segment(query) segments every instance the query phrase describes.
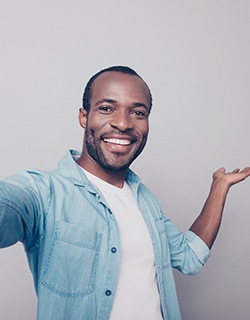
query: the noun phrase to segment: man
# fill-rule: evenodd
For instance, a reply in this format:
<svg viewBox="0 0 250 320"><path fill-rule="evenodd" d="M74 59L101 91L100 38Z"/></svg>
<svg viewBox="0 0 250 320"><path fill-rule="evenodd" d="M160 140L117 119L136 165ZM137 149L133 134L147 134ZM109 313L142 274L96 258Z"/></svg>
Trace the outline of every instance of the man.
<svg viewBox="0 0 250 320"><path fill-rule="evenodd" d="M209 251L218 232L225 200L230 186L243 180L250 175L250 167L241 170L237 169L228 174L222 167L214 173L210 193L200 215L186 234L182 234L163 214L156 198L128 167L142 151L146 143L149 129L148 122L152 101L150 90L142 78L134 71L127 67L119 66L105 69L99 72L90 79L85 89L82 108L79 113L79 123L85 130L82 152L70 151L59 163L57 169L51 172L37 171L22 172L6 179L0 185L0 247L10 246L18 241L23 242L33 276L38 299L38 320L128 319L145 320L180 319L180 315L172 270L172 266L187 274L195 274L201 269L209 256Z"/></svg>

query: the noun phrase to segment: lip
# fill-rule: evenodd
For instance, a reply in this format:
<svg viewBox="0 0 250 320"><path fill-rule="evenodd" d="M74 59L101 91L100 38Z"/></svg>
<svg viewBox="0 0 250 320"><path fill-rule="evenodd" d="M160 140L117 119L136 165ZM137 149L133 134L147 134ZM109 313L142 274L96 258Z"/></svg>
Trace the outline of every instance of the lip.
<svg viewBox="0 0 250 320"><path fill-rule="evenodd" d="M130 135L126 134L108 133L104 134L101 137L102 140L108 143L115 143L125 145L134 143L137 139L137 137L131 134Z"/></svg>
<svg viewBox="0 0 250 320"><path fill-rule="evenodd" d="M106 143L114 144L123 146L127 146L131 144L133 142L129 139L113 138L105 138L102 140Z"/></svg>
<svg viewBox="0 0 250 320"><path fill-rule="evenodd" d="M109 136L107 135L102 137L102 140L105 146L105 148L111 152L118 153L128 153L131 148L131 147L136 140L136 139L131 137L131 136L111 135Z"/></svg>

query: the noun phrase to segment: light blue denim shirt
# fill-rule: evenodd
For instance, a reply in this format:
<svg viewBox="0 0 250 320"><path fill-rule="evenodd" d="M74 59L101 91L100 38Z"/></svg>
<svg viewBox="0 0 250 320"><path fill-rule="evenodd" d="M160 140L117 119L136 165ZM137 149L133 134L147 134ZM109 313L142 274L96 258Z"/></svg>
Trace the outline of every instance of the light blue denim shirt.
<svg viewBox="0 0 250 320"><path fill-rule="evenodd" d="M66 154L59 163L56 170L49 172L34 170L24 171L9 177L0 183L0 247L6 247L19 241L23 242L33 276L38 299L38 320L102 320L109 319L118 280L120 260L120 247L118 225L110 209L102 197L88 180L81 169L74 160L75 156L79 155L75 150ZM173 276L172 267L176 268L185 274L197 274L208 258L210 253L208 248L202 240L189 230L186 234L181 233L162 212L158 201L149 189L141 183L139 178L130 170L127 176L127 181L132 190L150 233L154 250L156 271L164 319L173 320L181 319Z"/></svg>

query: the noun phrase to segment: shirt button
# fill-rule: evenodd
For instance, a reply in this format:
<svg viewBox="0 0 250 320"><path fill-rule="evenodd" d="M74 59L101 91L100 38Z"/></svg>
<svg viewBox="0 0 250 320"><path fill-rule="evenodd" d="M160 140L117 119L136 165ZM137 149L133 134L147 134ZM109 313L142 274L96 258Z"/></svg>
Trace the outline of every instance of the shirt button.
<svg viewBox="0 0 250 320"><path fill-rule="evenodd" d="M107 295L105 296L109 296L113 293L109 290L106 290L105 294Z"/></svg>
<svg viewBox="0 0 250 320"><path fill-rule="evenodd" d="M117 251L118 250L114 247L112 247L111 250L112 253L116 253Z"/></svg>

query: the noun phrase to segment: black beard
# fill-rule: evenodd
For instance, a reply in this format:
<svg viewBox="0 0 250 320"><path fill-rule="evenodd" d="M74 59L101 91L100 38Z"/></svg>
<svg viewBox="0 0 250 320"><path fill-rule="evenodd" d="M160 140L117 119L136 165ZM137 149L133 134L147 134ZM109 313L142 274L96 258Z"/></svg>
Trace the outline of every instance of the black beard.
<svg viewBox="0 0 250 320"><path fill-rule="evenodd" d="M89 130L86 126L85 133L85 138L87 151L91 158L97 162L103 169L111 171L116 172L128 169L131 163L137 158L144 148L145 145L147 140L147 137L144 138L136 152L129 157L126 162L122 163L122 165L119 165L119 154L117 152L117 157L118 161L114 162L116 163L111 163L105 156L102 151L98 144L96 146L96 142L93 137L94 137L94 130L92 129Z"/></svg>

